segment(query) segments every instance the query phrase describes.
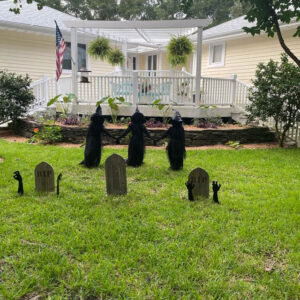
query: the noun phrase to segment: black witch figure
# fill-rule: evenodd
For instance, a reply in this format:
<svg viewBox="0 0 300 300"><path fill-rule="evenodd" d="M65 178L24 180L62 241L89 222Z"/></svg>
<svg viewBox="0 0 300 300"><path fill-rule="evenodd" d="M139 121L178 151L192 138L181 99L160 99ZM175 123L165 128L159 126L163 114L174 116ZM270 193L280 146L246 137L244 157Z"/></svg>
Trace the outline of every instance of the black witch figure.
<svg viewBox="0 0 300 300"><path fill-rule="evenodd" d="M105 128L103 124L104 122L104 118L102 115L102 110L100 106L98 106L95 113L91 117L91 122L89 126L87 134L86 141L84 156L84 160L80 164L84 165L87 167L97 167L100 163L101 159L102 137L102 133L103 133L112 138L117 139L111 135Z"/></svg>
<svg viewBox="0 0 300 300"><path fill-rule="evenodd" d="M135 167L142 166L145 152L145 148L144 133L149 138L154 141L155 140L151 137L144 124L146 120L143 114L139 112L138 107L133 115L132 115L130 124L126 130L118 139L119 140L124 137L131 131L132 135L129 143L127 165Z"/></svg>
<svg viewBox="0 0 300 300"><path fill-rule="evenodd" d="M167 131L161 138L156 141L158 141L167 137L168 136L170 137L167 148L166 148L171 169L174 170L179 170L183 168L183 161L186 155L185 144L185 134L184 129L182 125L182 120L179 112L177 110L171 120L172 127L170 127Z"/></svg>

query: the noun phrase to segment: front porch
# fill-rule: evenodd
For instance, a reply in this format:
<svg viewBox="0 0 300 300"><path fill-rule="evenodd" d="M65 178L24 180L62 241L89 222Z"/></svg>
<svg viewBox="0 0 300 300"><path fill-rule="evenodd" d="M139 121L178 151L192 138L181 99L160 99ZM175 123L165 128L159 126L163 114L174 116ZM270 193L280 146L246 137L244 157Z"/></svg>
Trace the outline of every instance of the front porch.
<svg viewBox="0 0 300 300"><path fill-rule="evenodd" d="M96 102L103 98L108 96L115 97L124 97L125 101L131 104L131 106L124 105L120 105L119 115L124 116L131 116L137 104L145 115L151 117L161 117L163 112L152 106L153 101L161 98L161 103L170 105L175 109L179 110L183 117L191 118L220 117L230 117L241 112L247 104L248 98L248 85L241 82L234 76L230 79L202 77L200 79L200 100L196 101L195 89L196 83L196 77L184 71L169 71L167 70L161 71L140 70L138 71L113 72L105 75L95 75L89 76L89 83L77 82L78 96L78 102L72 106L72 113L89 114L94 113ZM52 98L59 94L65 94L72 93L72 76L61 78L58 83L52 78L45 78L32 84L32 88L36 99L30 110L34 110L41 106L42 107ZM102 104L103 112L106 116L111 114L108 105Z"/></svg>

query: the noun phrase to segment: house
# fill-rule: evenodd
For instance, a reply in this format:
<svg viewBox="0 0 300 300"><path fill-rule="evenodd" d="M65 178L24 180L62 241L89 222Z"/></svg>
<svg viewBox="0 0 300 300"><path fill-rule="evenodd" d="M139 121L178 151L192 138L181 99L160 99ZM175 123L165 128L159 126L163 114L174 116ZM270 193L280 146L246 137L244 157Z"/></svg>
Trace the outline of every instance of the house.
<svg viewBox="0 0 300 300"><path fill-rule="evenodd" d="M251 24L245 19L245 15L208 29L203 32L202 76L228 78L235 74L239 80L247 83L251 83L251 79L254 77L257 64L261 62L265 63L272 59L280 62L280 56L284 51L280 45L276 35L272 38L263 33L260 35L253 36L244 32L242 27L251 27ZM286 24L281 26L282 33L287 46L294 52L296 56L300 57L300 37L292 37L300 23L295 21L290 24Z"/></svg>
<svg viewBox="0 0 300 300"><path fill-rule="evenodd" d="M45 6L42 10L38 10L36 3L28 4L23 0L21 13L17 15L8 10L15 5L12 0L0 1L0 69L24 75L27 74L35 81L41 79L45 75L48 77L54 77L55 73L55 24L54 20L56 20L67 43L67 48L65 55L63 75L69 75L71 71L70 40L70 29L64 25L63 20L74 20L76 18L49 7ZM115 70L112 66L105 62L94 60L86 56L87 42L83 33L78 38L78 52L79 66L85 66L90 69L93 73L104 74Z"/></svg>
<svg viewBox="0 0 300 300"><path fill-rule="evenodd" d="M13 0L0 1L0 69L21 74L27 74L34 80L39 80L44 76L53 77L55 73L55 25L54 20L56 20L67 43L67 50L64 56L63 75L71 75L70 28L64 25L64 21L76 20L76 18L46 6L41 10L37 9L36 3L30 4L23 1L21 13L16 15L8 10L15 5ZM259 62L266 62L271 58L278 60L283 51L276 37L270 38L265 34L253 37L249 34L244 33L242 27L251 25L243 16L203 31L202 76L221 78L229 78L235 73L241 81L249 83L254 75L256 67ZM165 46L153 48L132 43L126 46L126 53L127 59L125 67L129 70L171 70L167 58ZM87 54L88 43L98 35L82 31L78 36L78 68L87 67L93 74L102 75L115 71L113 67L106 62L90 58ZM300 57L300 40L292 36L300 22L281 26L283 35L287 44L296 55ZM196 53L189 58L184 70L194 75L196 74ZM113 42L113 44L122 47L120 41L114 39L113 35L106 34ZM196 35L191 35L192 40L196 43Z"/></svg>

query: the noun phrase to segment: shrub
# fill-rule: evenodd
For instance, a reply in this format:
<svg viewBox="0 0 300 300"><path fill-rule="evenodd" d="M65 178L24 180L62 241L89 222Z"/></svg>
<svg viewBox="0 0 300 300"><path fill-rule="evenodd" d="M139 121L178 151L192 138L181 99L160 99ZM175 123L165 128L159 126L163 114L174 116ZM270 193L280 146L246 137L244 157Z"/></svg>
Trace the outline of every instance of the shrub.
<svg viewBox="0 0 300 300"><path fill-rule="evenodd" d="M287 55L283 54L281 58L281 64L280 64L271 60L266 64L260 63L257 68L256 73L256 78L252 81L254 86L251 90L249 98L251 103L247 108L250 113L249 120L253 121L256 117L266 122L268 118L272 118L275 123L275 130L281 147L283 147L287 132L300 119L300 68L293 64L288 62Z"/></svg>
<svg viewBox="0 0 300 300"><path fill-rule="evenodd" d="M62 123L60 124L67 125L78 125L80 122L79 118L77 117L79 116L73 115L67 115L69 116L64 115L58 120Z"/></svg>
<svg viewBox="0 0 300 300"><path fill-rule="evenodd" d="M34 138L35 139L40 141L45 144L51 144L56 143L62 140L61 128L58 126L43 126L39 131L39 129L35 131Z"/></svg>
<svg viewBox="0 0 300 300"><path fill-rule="evenodd" d="M14 121L20 117L25 114L30 104L32 104L34 100L34 96L30 88L31 79L27 75L25 76L17 75L13 73L8 73L0 70L0 123L6 121L10 119Z"/></svg>

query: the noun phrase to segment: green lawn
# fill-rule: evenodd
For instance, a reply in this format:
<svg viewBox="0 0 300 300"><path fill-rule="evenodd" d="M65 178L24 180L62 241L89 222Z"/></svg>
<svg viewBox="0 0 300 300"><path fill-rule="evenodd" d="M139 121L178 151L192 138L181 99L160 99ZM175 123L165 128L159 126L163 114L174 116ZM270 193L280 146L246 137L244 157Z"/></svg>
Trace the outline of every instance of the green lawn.
<svg viewBox="0 0 300 300"><path fill-rule="evenodd" d="M105 191L105 177L103 165L104 159L114 152L126 157L127 149L104 149L101 167L96 169L85 169L77 164L83 159L83 149L68 149L52 146L42 146L10 143L0 140L0 154L5 160L0 167L0 299L27 299L39 295L44 299L281 299L300 299L300 149L189 151L183 170L178 172L170 171L164 150L147 150L145 164L139 169L127 168L129 195L115 198L107 197ZM199 166L207 170L212 180L219 180L222 185L219 196L221 206L208 201L188 202L185 184L189 171ZM51 164L57 174L62 171L61 195L38 195L34 190L34 166L44 160ZM17 183L12 177L14 170L20 170L24 180L25 196L17 196Z"/></svg>

